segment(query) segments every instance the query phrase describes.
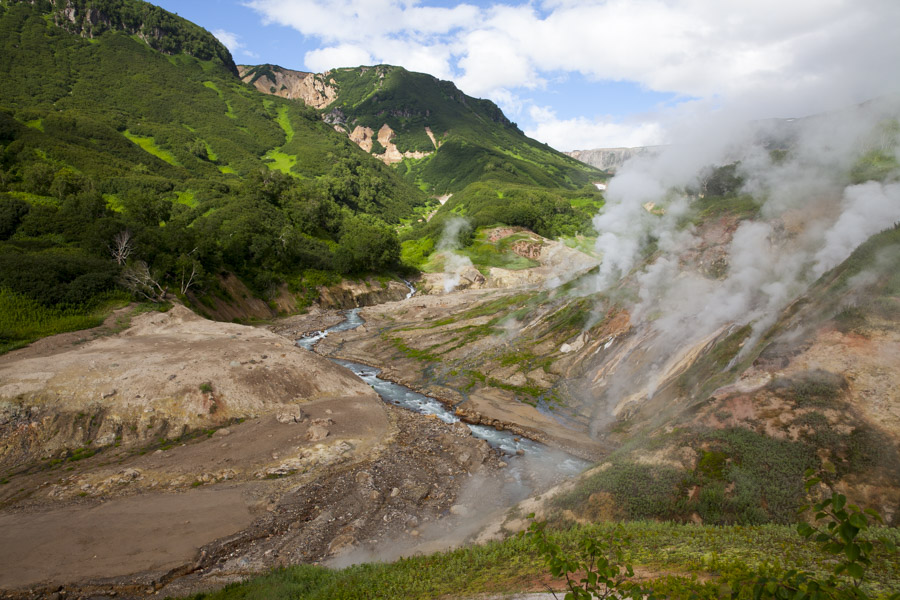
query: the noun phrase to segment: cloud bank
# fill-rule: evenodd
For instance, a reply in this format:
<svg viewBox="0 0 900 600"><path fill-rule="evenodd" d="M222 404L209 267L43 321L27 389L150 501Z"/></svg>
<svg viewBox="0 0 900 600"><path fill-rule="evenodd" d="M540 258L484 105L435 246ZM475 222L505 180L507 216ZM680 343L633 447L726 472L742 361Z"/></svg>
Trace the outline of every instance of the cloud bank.
<svg viewBox="0 0 900 600"><path fill-rule="evenodd" d="M461 3L448 7L430 6L420 0L250 0L245 4L259 13L265 22L291 27L321 45L305 55L306 68L316 71L362 64L389 63L452 80L467 94L492 98L515 117L518 109L536 106L525 98L530 90L544 89L557 74L576 72L593 81L634 81L645 89L698 100L703 109L725 105L742 108L754 117L799 116L824 111L900 90L900 79L888 76L900 61L900 45L892 42L900 25L900 4L892 0L797 0L789 3L761 0L721 3L714 0L548 0L511 5L496 3L483 6ZM597 140L611 140L604 146L659 143L665 123L625 123L587 116L582 119L560 119L545 111L527 133L558 146L589 146ZM598 114L604 99L597 98Z"/></svg>

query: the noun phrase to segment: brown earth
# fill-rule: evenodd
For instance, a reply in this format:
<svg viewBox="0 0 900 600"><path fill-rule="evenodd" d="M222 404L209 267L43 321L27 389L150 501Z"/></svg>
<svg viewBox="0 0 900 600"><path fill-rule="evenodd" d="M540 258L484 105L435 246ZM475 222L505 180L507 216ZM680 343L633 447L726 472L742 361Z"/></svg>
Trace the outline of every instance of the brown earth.
<svg viewBox="0 0 900 600"><path fill-rule="evenodd" d="M40 598L61 590L68 595L139 597L157 594L183 594L218 586L279 565L328 560L348 561L444 548L464 541L487 516L500 513L517 499L509 496L519 483L501 473L508 463L460 424L451 425L387 405L352 373L265 330L204 320L178 305L168 312L134 316L129 329L116 333L112 323L102 330L63 335L0 357L2 467L0 491L0 598ZM317 311L301 318L317 328L335 323L335 315Z"/></svg>
<svg viewBox="0 0 900 600"><path fill-rule="evenodd" d="M431 376L431 364L404 355L395 345L385 342L382 332L404 332L417 347L426 347L446 337L441 327L406 332L407 328L461 313L484 301L500 298L511 293L507 290L463 290L452 294L437 296L426 295L413 297L409 300L365 308L360 313L367 323L355 330L329 335L318 344L317 351L324 355L338 357L379 367L384 377L437 398L455 410L459 416L467 421L505 428L585 458L593 458L603 453L603 447L590 437L586 428L574 428L520 400L514 392L490 386L478 386L462 395L457 386L437 384ZM508 342L501 336L489 336L463 349L459 353L477 352L491 346L502 346ZM286 330L292 334L316 328L310 325L307 330L298 316ZM489 317L480 317L462 324L478 325ZM285 327L278 323L272 330L279 332ZM452 359L455 355L451 351L441 358Z"/></svg>

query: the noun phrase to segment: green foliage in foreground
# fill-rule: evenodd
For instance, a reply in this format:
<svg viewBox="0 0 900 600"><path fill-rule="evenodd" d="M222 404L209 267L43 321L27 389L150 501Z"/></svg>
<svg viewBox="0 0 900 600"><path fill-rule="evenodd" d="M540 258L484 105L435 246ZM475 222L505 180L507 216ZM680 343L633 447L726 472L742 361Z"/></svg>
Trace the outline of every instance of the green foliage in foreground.
<svg viewBox="0 0 900 600"><path fill-rule="evenodd" d="M336 570L307 565L289 567L213 592L194 596L195 600L272 599L416 599L435 598L450 594L467 596L482 593L500 593L533 589L545 591L546 562L543 555L528 538L514 536L505 540L426 556L415 556L389 563L367 563ZM547 539L567 552L575 552L584 539L607 539L628 540L621 547L623 560L652 572L678 573L656 580L657 590L670 589L670 598L688 598L695 592L706 598L728 597L727 592L720 596L723 584L751 579L761 572L774 577L800 565L823 578L833 568L832 555L822 553L815 543L798 538L794 529L786 526L721 527L652 522L629 522L617 525L608 523L562 529L545 529ZM888 556L877 554L869 571L868 589L875 593L900 589L900 565ZM872 528L865 535L866 539L885 537L896 542L900 541L900 531ZM702 583L691 576L713 576L712 582ZM559 590L565 583L561 580L553 586Z"/></svg>
<svg viewBox="0 0 900 600"><path fill-rule="evenodd" d="M6 288L0 287L0 354L22 347L36 340L51 335L99 326L111 309L124 304L128 301L128 296L117 292L95 298L88 305L61 305L47 306L39 303L26 296L13 292Z"/></svg>
<svg viewBox="0 0 900 600"><path fill-rule="evenodd" d="M744 576L723 574L718 586L688 582L675 582L670 577L661 581L637 582L633 568L625 562L625 547L631 541L622 528L606 536L585 535L579 540L577 550L568 549L548 536L545 522L532 522L526 535L532 539L555 577L564 577L567 589L566 600L589 600L593 598L623 598L648 599L681 597L700 598L719 598L726 594L732 598L815 600L833 600L844 599L869 600L874 597L900 598L896 585L890 585L886 594L870 581L876 553L893 559L897 552L896 541L886 533L875 538L864 535L870 530L870 522L883 523L881 516L874 510L863 511L855 505L847 505L847 497L832 490L831 495L814 504L800 507L801 514L813 509L812 523L801 522L796 529L803 540L814 541L823 555L829 557L826 575L804 563L789 567L786 571L765 566ZM805 488L807 492L822 481L811 469L806 472Z"/></svg>

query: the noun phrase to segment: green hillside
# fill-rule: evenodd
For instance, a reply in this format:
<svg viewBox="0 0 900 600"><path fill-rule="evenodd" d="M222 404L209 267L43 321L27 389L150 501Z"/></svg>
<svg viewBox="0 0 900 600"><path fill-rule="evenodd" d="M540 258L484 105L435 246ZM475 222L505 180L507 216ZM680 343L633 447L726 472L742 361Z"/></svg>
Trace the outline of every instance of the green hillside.
<svg viewBox="0 0 900 600"><path fill-rule="evenodd" d="M123 277L137 269L170 292L185 293L185 273L195 273L189 291L199 295L223 293L217 286L219 272L236 272L257 295L266 298L282 281L303 292L305 281L322 280L315 272L345 273L396 269L399 261L399 243L392 225L411 216L426 197L322 121L316 112L294 102L261 94L240 82L228 51L205 30L141 1L26 2L0 1L0 204L0 286L6 315L16 306L32 303L68 314L91 314L106 298L121 297ZM35 337L23 334L22 320L0 322L0 347ZM130 254L117 262L111 254L117 233L127 232ZM57 292L74 286L78 291L67 295Z"/></svg>
<svg viewBox="0 0 900 600"><path fill-rule="evenodd" d="M425 74L410 72L400 67L380 65L336 70L327 74L338 90L337 100L324 110L331 121L343 122L351 130L357 126L370 127L376 131L386 124L396 133L393 141L401 152L414 151L433 153L423 159L405 161L398 169L433 193L442 194L460 191L470 183L488 180L548 187L577 188L600 177L597 171L525 136L492 101L465 96L453 83ZM437 151L426 130L430 129L438 145Z"/></svg>
<svg viewBox="0 0 900 600"><path fill-rule="evenodd" d="M316 76L322 83L335 89L337 98L321 111L325 120L350 134L357 128L369 128L376 134L385 124L395 133L391 141L401 153L413 152L428 153L425 158L405 158L397 167L398 171L427 191L436 195L459 192L471 183L488 181L532 185L547 188L576 189L602 177L600 172L524 135L492 101L467 96L451 82L440 80L430 75L412 72L397 66L379 65L369 67L341 68ZM274 81L276 73L303 75L274 65L248 67L243 80L254 84L261 76ZM385 148L377 141L371 151L373 155L383 154Z"/></svg>
<svg viewBox="0 0 900 600"><path fill-rule="evenodd" d="M349 135L360 137L364 130L371 141L371 155L386 157L385 147L377 138L384 127L390 128L396 153L390 161L398 174L433 196L453 195L447 204L436 208L434 218L426 222L423 218L404 231L404 261L422 267L448 219L463 216L473 228L504 224L523 226L549 237L591 232L590 219L604 200L593 184L607 175L524 135L493 102L464 95L453 83L395 66L380 65L371 67L342 68L314 76L319 85L331 88L337 97L320 111L324 120ZM284 91L269 85L279 76L300 78L308 75L269 64L243 68L243 80L251 85L264 78L258 89L275 94Z"/></svg>

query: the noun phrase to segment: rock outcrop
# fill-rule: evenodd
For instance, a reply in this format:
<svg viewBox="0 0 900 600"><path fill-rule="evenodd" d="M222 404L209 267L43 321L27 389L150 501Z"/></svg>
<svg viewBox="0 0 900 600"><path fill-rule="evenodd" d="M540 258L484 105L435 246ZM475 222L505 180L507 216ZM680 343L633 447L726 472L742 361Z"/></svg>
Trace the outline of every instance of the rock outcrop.
<svg viewBox="0 0 900 600"><path fill-rule="evenodd" d="M237 66L239 75L244 82L252 85L261 92L289 99L302 100L306 105L319 109L329 106L337 98L337 88L328 81L328 72L320 74L292 70L267 64L254 66L242 65Z"/></svg>
<svg viewBox="0 0 900 600"><path fill-rule="evenodd" d="M662 147L660 146L647 146L649 147L619 148L607 148L583 150L577 150L569 152L565 152L568 156L587 164L602 170L613 172L619 168L627 161L636 156L652 155L658 153Z"/></svg>

